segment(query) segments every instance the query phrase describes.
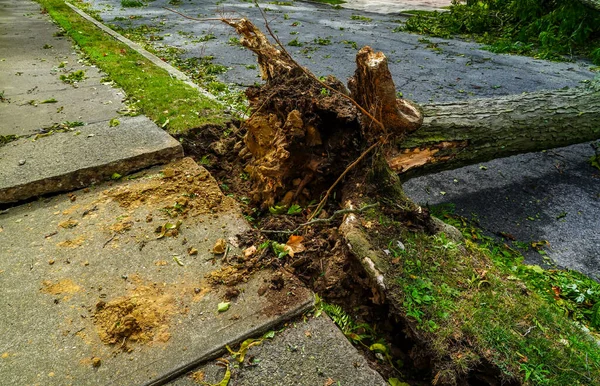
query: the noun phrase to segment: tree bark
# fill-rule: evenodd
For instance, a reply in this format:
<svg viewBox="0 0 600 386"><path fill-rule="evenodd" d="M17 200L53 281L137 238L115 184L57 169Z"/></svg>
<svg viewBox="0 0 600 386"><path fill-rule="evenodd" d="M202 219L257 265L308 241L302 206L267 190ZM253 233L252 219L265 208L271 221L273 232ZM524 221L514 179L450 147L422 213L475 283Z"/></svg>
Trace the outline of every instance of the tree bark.
<svg viewBox="0 0 600 386"><path fill-rule="evenodd" d="M400 143L398 147L386 156L391 168L398 173L410 177L464 166L512 155L565 146L594 140L600 138L600 91L591 87L563 90L547 91L489 99L482 99L426 105L423 106L425 118L422 127Z"/></svg>

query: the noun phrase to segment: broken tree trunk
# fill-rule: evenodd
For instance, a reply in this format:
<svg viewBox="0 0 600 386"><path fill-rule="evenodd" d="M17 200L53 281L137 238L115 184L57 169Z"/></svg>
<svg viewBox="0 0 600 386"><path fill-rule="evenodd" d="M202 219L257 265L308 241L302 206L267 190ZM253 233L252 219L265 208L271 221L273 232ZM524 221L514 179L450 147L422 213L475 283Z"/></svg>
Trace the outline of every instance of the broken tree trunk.
<svg viewBox="0 0 600 386"><path fill-rule="evenodd" d="M363 135L371 144L377 140L376 136L387 135L393 135L396 139L404 137L406 133L413 132L419 128L423 121L423 116L419 108L408 100L397 98L393 80L387 64L387 59L383 53L374 51L366 45L357 54L356 60L357 68L353 77L349 80L348 85L351 92L351 97L381 124L375 123L370 117L364 114L359 114L359 118L363 131Z"/></svg>
<svg viewBox="0 0 600 386"><path fill-rule="evenodd" d="M374 52L368 47L363 48L357 57L357 71L351 85L356 100L348 95L348 91L342 83L333 77L321 80L296 63L274 36L279 46L272 45L265 35L247 19L234 20L223 20L238 31L241 44L253 51L257 55L262 75L266 82L262 87L250 87L246 92L252 112L250 117L244 124L247 130L245 140L246 150L251 156L245 168L252 182L251 199L266 209L279 203L287 206L296 201L308 201L316 199L344 172L346 167L359 156L364 147L385 141L388 137L401 138L407 133L415 130L422 123L422 115L418 107L406 101L396 101L394 85L383 54Z"/></svg>
<svg viewBox="0 0 600 386"><path fill-rule="evenodd" d="M591 87L564 90L546 91L489 99L480 99L427 105L423 106L425 118L422 127L407 138L400 144L397 150L387 155L388 162L394 171L410 177L450 169L512 155L571 145L594 140L600 138L600 91Z"/></svg>

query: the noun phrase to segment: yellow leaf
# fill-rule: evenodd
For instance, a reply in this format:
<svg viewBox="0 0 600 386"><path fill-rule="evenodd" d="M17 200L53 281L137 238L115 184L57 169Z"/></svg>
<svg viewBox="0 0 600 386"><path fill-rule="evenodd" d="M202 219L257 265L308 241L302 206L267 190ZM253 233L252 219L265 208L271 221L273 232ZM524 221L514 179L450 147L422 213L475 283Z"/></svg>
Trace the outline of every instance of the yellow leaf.
<svg viewBox="0 0 600 386"><path fill-rule="evenodd" d="M305 251L305 248L302 243L305 237L292 235L289 239L286 244L286 246L288 246L292 252L290 255L292 258L294 253L299 253Z"/></svg>

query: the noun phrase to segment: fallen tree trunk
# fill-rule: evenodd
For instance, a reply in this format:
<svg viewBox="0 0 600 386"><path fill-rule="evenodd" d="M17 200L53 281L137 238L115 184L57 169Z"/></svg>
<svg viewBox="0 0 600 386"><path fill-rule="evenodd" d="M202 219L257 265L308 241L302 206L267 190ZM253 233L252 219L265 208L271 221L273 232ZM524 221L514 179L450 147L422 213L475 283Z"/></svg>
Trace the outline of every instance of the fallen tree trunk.
<svg viewBox="0 0 600 386"><path fill-rule="evenodd" d="M410 177L450 169L512 155L571 145L594 140L600 138L600 91L591 87L563 90L547 91L489 99L480 99L428 105L423 106L425 116L423 125L400 144L397 149L386 156L392 169L398 173Z"/></svg>

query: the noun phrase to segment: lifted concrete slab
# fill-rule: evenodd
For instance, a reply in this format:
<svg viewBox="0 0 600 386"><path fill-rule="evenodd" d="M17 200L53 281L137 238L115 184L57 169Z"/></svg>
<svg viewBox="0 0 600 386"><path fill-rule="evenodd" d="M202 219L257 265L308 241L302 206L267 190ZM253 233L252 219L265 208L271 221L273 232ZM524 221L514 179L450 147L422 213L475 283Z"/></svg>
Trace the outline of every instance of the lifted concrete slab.
<svg viewBox="0 0 600 386"><path fill-rule="evenodd" d="M365 359L350 343L328 316L324 314L317 318L311 317L288 324L271 339L265 339L260 345L251 347L247 353L246 358L255 358L250 362L245 362L251 366L231 366L233 385L238 386L263 386L282 385L311 386L328 384L335 385L385 386L389 385L377 372L371 369ZM205 374L204 380L212 384L217 384L223 377L225 370L211 362L201 366L190 373L171 382L168 386L194 386L199 384L191 377L201 371ZM228 358L232 364L236 363L234 358ZM334 383L327 383L330 378Z"/></svg>
<svg viewBox="0 0 600 386"><path fill-rule="evenodd" d="M34 140L35 137L23 138L0 147L0 203L9 203L45 194L82 188L109 178L115 173L123 175L151 166L167 162L183 156L181 144L144 116L136 117L120 117L118 126L111 127L108 121L75 128L70 132L57 133Z"/></svg>
<svg viewBox="0 0 600 386"><path fill-rule="evenodd" d="M258 273L251 277L245 277L236 287L240 292L226 312L217 312L217 305L225 300L226 288L208 279L221 272L223 255L216 256L209 252L219 237L229 241L228 259L238 259L240 252L235 246L234 236L249 229L233 200L224 196L209 173L188 158L174 164L144 172L132 180L99 186L87 192L82 191L12 208L0 217L0 376L3 384L86 385L138 385L159 380L187 369L218 355L224 347L260 333L312 306L312 294L293 278L286 276L283 288L259 290L271 276L269 272ZM178 228L160 238L155 228L179 222ZM227 270L226 280L231 279L236 273Z"/></svg>

